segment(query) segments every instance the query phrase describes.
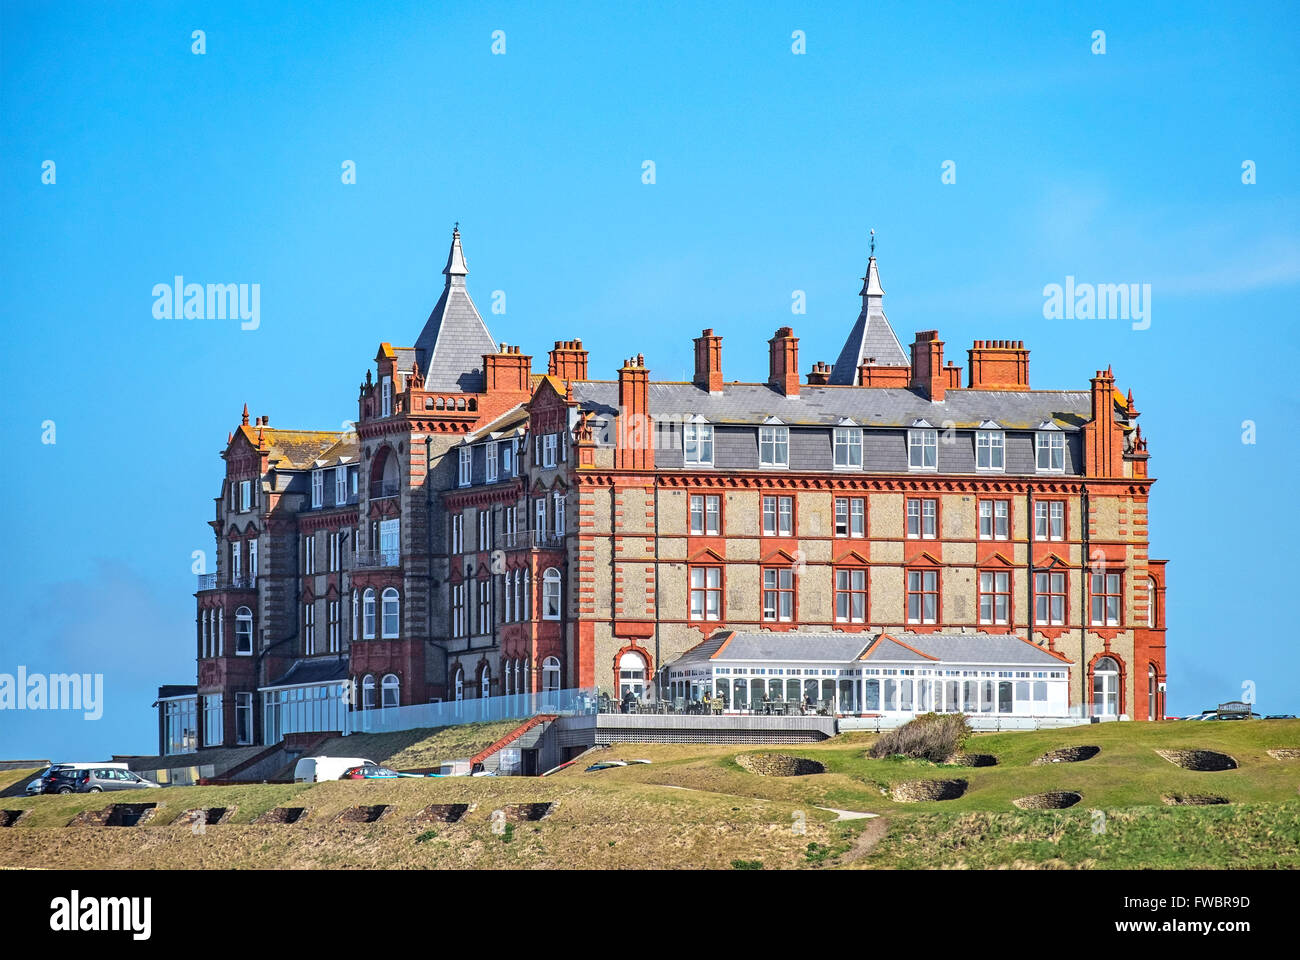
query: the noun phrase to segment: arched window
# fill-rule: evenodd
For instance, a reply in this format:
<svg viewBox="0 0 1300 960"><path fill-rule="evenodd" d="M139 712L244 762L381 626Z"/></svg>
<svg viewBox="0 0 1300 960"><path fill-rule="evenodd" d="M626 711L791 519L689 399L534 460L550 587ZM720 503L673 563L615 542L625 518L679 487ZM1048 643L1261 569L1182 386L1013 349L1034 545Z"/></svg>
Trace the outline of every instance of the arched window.
<svg viewBox="0 0 1300 960"><path fill-rule="evenodd" d="M399 634L399 594L395 588L389 587L382 592L382 637L387 638L396 638Z"/></svg>
<svg viewBox="0 0 1300 960"><path fill-rule="evenodd" d="M512 675L511 662L507 660L504 664L503 669L503 694L510 697L514 692L512 683L513 679Z"/></svg>
<svg viewBox="0 0 1300 960"><path fill-rule="evenodd" d="M363 595L363 635L365 639L373 639L375 635L375 589L367 587Z"/></svg>
<svg viewBox="0 0 1300 960"><path fill-rule="evenodd" d="M236 611L236 655L251 655L253 651L253 618L251 609L246 606L240 606Z"/></svg>
<svg viewBox="0 0 1300 960"><path fill-rule="evenodd" d="M400 683L399 678L395 675L390 673L385 675L382 680L382 703L383 707L398 707L400 700Z"/></svg>
<svg viewBox="0 0 1300 960"><path fill-rule="evenodd" d="M1148 668L1148 720L1153 721L1159 719L1160 715L1157 708L1159 699L1158 676L1155 665L1151 664Z"/></svg>
<svg viewBox="0 0 1300 960"><path fill-rule="evenodd" d="M491 685L490 670L488 666L484 665L481 672L480 687L480 696L487 699L491 694Z"/></svg>
<svg viewBox="0 0 1300 960"><path fill-rule="evenodd" d="M1093 668L1093 715L1112 717L1119 715L1119 666L1115 659L1108 656L1098 660Z"/></svg>
<svg viewBox="0 0 1300 960"><path fill-rule="evenodd" d="M546 569L543 575L542 607L543 619L548 620L559 620L561 616L561 577L559 572L554 566Z"/></svg>
<svg viewBox="0 0 1300 960"><path fill-rule="evenodd" d="M352 593L351 618L351 638L355 643L359 638L360 622L359 593L354 589Z"/></svg>
<svg viewBox="0 0 1300 960"><path fill-rule="evenodd" d="M374 499L397 496L399 483L399 466L396 455L390 447L385 446L378 451L371 465L370 480L370 498ZM371 544L373 550L379 544Z"/></svg>
<svg viewBox="0 0 1300 960"><path fill-rule="evenodd" d="M548 692L551 691L558 691L560 688L560 663L558 659L552 656L545 659L542 666L543 680L543 690Z"/></svg>
<svg viewBox="0 0 1300 960"><path fill-rule="evenodd" d="M454 685L454 697L457 702L464 700L464 673L462 668L458 667L455 674Z"/></svg>
<svg viewBox="0 0 1300 960"><path fill-rule="evenodd" d="M642 655L634 651L629 651L622 654L619 661L619 696L621 700L630 692L638 701L644 697L646 677L646 660Z"/></svg>
<svg viewBox="0 0 1300 960"><path fill-rule="evenodd" d="M362 709L373 709L375 706L375 696L376 682L373 675L368 674L363 678L362 689Z"/></svg>

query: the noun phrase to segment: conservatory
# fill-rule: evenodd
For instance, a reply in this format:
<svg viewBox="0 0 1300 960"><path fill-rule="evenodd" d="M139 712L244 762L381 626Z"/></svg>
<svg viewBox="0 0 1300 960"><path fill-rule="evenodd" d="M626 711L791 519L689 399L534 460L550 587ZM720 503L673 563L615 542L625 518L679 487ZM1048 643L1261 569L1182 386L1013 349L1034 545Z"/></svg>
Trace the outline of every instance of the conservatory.
<svg viewBox="0 0 1300 960"><path fill-rule="evenodd" d="M933 711L1035 717L1067 717L1070 660L1011 634L963 633L924 634L768 633L723 632L698 645L665 667L661 678L666 696L675 701L710 701L724 713L783 713L814 710L831 715L911 715Z"/></svg>

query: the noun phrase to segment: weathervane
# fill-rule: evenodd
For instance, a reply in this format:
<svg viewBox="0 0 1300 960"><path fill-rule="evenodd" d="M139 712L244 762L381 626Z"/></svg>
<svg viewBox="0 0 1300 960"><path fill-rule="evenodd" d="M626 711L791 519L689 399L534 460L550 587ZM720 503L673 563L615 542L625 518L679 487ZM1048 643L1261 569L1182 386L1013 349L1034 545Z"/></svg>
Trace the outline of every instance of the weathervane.
<svg viewBox="0 0 1300 960"><path fill-rule="evenodd" d="M872 256L874 256L875 244L875 233L874 229L870 229L870 252Z"/></svg>

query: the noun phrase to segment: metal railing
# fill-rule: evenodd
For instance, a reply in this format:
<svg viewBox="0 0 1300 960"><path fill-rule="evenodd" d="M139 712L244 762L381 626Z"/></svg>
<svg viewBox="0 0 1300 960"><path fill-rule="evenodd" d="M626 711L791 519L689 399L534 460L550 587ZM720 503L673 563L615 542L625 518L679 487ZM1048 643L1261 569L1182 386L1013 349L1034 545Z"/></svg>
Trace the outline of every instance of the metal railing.
<svg viewBox="0 0 1300 960"><path fill-rule="evenodd" d="M369 492L371 500L389 498L398 496L400 492L400 483L396 481L376 484L372 483Z"/></svg>
<svg viewBox="0 0 1300 960"><path fill-rule="evenodd" d="M377 733L515 719L522 720L540 714L575 715L596 713L598 705L596 688L577 688L502 696L486 697L393 707L354 709L345 713L345 733ZM377 699L381 692L375 691Z"/></svg>
<svg viewBox="0 0 1300 960"><path fill-rule="evenodd" d="M535 530L521 529L516 531L497 534L494 540L497 549L556 548L563 547L565 542L565 533L558 534L551 530Z"/></svg>
<svg viewBox="0 0 1300 960"><path fill-rule="evenodd" d="M395 548L391 549L382 549L357 549L354 554L354 563L356 567L370 568L393 567L399 566L401 562L400 550Z"/></svg>
<svg viewBox="0 0 1300 960"><path fill-rule="evenodd" d="M217 573L197 574L197 591L220 589L256 589L256 576L244 575L219 578Z"/></svg>

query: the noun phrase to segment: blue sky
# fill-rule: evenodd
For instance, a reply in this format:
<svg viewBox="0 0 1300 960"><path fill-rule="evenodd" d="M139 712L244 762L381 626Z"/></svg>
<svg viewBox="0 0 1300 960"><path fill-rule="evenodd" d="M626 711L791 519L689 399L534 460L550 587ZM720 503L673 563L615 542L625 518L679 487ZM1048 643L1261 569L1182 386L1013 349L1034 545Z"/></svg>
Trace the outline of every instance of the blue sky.
<svg viewBox="0 0 1300 960"><path fill-rule="evenodd" d="M598 377L640 351L656 376L679 377L691 366L691 338L708 325L723 335L727 378L762 379L771 331L790 322L801 339L801 364L834 359L856 314L869 228L875 228L888 313L902 341L936 327L959 363L973 338L1024 339L1035 387L1084 389L1094 370L1112 364L1122 390L1133 387L1153 456L1152 554L1169 562L1170 711L1189 712L1237 696L1250 681L1264 710L1300 712L1300 650L1286 632L1297 538L1294 380L1300 365L1294 306L1300 287L1299 13L1296 4L1094 4L1067 11L1039 4L770 5L422 4L5 4L0 10L1 369L9 405L0 432L10 462L8 543L0 564L13 612L0 643L0 672L78 670L106 675L103 720L54 713L0 714L0 757L152 751L156 685L194 678L192 550L207 549L224 441L244 402L275 425L330 429L355 414L356 388L380 341L412 344L438 293L451 223L460 220L474 294L496 339L519 344L541 361L554 338L582 337ZM220 320L154 320L151 289L180 273L191 281L260 283L261 328ZM1152 284L1152 323L1044 320L1042 288L1069 275L1088 282ZM791 291L807 291L807 315L791 316ZM507 293L505 316L486 313L496 289ZM492 31L505 31L506 55L492 55ZM355 161L357 183L341 184L341 163ZM206 54L191 53L193 30L206 31ZM1093 30L1106 31L1106 54L1091 53ZM1257 443L1242 444L1242 421L1257 424ZM806 54L792 54L792 31L805 31ZM56 422L56 444L41 443L44 421ZM41 183L43 161L55 161L56 183ZM656 183L642 184L643 161L655 161ZM1257 183L1241 183L1245 160L1255 162ZM951 159L957 182L940 182Z"/></svg>

